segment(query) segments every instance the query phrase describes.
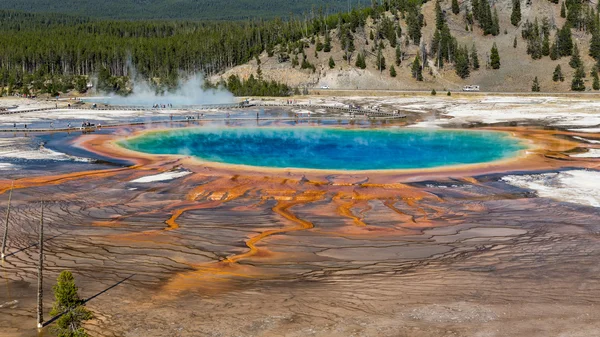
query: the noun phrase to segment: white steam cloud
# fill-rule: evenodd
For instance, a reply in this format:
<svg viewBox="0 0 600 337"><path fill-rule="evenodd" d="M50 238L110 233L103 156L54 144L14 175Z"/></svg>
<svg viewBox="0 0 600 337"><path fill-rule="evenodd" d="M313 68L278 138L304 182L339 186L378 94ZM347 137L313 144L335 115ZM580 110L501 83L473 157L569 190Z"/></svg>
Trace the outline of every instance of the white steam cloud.
<svg viewBox="0 0 600 337"><path fill-rule="evenodd" d="M151 106L156 104L161 105L185 106L194 105L217 104L225 104L235 102L234 95L225 89L221 88L217 89L203 89L204 77L198 74L185 79L180 80L176 89L162 93L158 93L148 82L136 80L133 86L133 92L127 96L122 96L112 93L107 95L107 103L114 105Z"/></svg>

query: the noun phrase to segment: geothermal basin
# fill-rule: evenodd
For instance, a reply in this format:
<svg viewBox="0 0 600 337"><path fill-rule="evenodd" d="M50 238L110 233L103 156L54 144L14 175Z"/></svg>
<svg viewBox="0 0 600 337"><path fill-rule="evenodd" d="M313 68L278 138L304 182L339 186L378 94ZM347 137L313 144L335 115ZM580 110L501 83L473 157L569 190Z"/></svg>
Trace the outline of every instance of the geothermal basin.
<svg viewBox="0 0 600 337"><path fill-rule="evenodd" d="M348 129L324 127L236 127L232 128L202 128L153 131L118 142L124 147L131 150L154 154L190 155L206 162L263 167L353 171L412 169L428 168L444 166L482 163L514 157L526 148L524 142L504 132L452 130L426 130L395 128L369 129L361 128Z"/></svg>
<svg viewBox="0 0 600 337"><path fill-rule="evenodd" d="M308 336L331 337L362 336L527 336L596 336L600 330L600 214L600 116L596 101L555 98L458 98L442 97L338 98L351 105L381 104L384 111L424 109L397 120L357 118L326 109L313 109L309 118L303 105L204 111L203 119L190 109L146 110L55 109L0 115L0 195L2 216L11 194L7 255L0 274L0 337L36 336L37 246L41 197L44 201L44 319L51 322L52 286L62 269L74 272L82 299L97 318L85 325L92 336ZM56 131L82 122L102 123L101 129ZM432 103L438 108L437 119L430 119ZM342 103L324 98L321 105Z"/></svg>

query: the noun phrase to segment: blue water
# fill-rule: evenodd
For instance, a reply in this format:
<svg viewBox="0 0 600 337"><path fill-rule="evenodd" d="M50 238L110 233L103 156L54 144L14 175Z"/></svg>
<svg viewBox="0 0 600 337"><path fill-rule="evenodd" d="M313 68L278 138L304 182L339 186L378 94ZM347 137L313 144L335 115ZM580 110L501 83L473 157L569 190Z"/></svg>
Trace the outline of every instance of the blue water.
<svg viewBox="0 0 600 337"><path fill-rule="evenodd" d="M372 170L428 168L451 165L481 163L512 157L526 147L522 142L503 132L444 130L390 129L352 129L300 127L257 127L255 128L208 128L186 129L151 132L121 142L122 146L136 151L154 154L169 154L192 155L204 161L265 167L343 170Z"/></svg>

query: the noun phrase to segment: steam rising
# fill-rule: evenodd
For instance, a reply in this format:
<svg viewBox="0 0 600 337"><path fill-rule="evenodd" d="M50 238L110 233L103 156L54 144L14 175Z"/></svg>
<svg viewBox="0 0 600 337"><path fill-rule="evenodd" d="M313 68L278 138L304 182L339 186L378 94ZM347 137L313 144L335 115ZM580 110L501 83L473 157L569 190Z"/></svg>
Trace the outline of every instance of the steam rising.
<svg viewBox="0 0 600 337"><path fill-rule="evenodd" d="M125 97L112 93L108 95L107 103L115 105L119 105L152 106L156 104L163 105L183 106L194 105L217 104L225 104L235 102L233 94L226 90L221 88L217 89L203 89L204 79L202 75L195 75L189 78L181 80L175 90L158 93L148 82L140 80L136 80L133 87L133 93Z"/></svg>

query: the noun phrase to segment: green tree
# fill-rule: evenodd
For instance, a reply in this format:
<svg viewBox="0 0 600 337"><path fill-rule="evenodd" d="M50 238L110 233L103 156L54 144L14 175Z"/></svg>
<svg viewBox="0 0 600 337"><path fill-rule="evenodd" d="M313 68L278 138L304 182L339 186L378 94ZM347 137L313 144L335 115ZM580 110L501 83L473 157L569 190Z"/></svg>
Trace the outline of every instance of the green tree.
<svg viewBox="0 0 600 337"><path fill-rule="evenodd" d="M380 48L377 55L376 64L377 69L381 72L386 69L386 62L385 58L382 53L382 51Z"/></svg>
<svg viewBox="0 0 600 337"><path fill-rule="evenodd" d="M418 52L412 64L411 69L412 77L416 79L418 81L423 81L422 71L421 66L421 62Z"/></svg>
<svg viewBox="0 0 600 337"><path fill-rule="evenodd" d="M331 69L335 68L335 63L332 57L330 55L329 62L329 68Z"/></svg>
<svg viewBox="0 0 600 337"><path fill-rule="evenodd" d="M492 18L491 33L494 37L495 36L499 35L500 31L499 19L498 14L496 8L494 8Z"/></svg>
<svg viewBox="0 0 600 337"><path fill-rule="evenodd" d="M319 37L317 35L316 43L315 47L317 52L321 52L323 50L324 46Z"/></svg>
<svg viewBox="0 0 600 337"><path fill-rule="evenodd" d="M511 24L514 26L518 26L518 25L521 20L521 15L520 0L513 0L512 5L513 3L513 6L511 16Z"/></svg>
<svg viewBox="0 0 600 337"><path fill-rule="evenodd" d="M593 83L592 86L593 90L600 90L600 81L597 69L595 67L592 72Z"/></svg>
<svg viewBox="0 0 600 337"><path fill-rule="evenodd" d="M591 56L597 61L599 61L600 59L600 29L597 29L592 32L592 36L590 41L589 54Z"/></svg>
<svg viewBox="0 0 600 337"><path fill-rule="evenodd" d="M562 81L560 82L564 81L564 76L562 73L562 72L560 64L556 66L554 71L553 74L553 81L555 82Z"/></svg>
<svg viewBox="0 0 600 337"><path fill-rule="evenodd" d="M573 91L585 91L585 87L583 78L585 77L585 72L583 68L583 66L577 68L574 74L574 76L572 80L571 89Z"/></svg>
<svg viewBox="0 0 600 337"><path fill-rule="evenodd" d="M76 81L75 86L75 88L79 93L83 93L87 92L87 79L83 76L79 76Z"/></svg>
<svg viewBox="0 0 600 337"><path fill-rule="evenodd" d="M402 53L400 47L400 45L397 45L395 51L395 64L399 67L402 61Z"/></svg>
<svg viewBox="0 0 600 337"><path fill-rule="evenodd" d="M560 59L559 50L556 42L553 42L550 48L550 55L549 55L551 60L557 60L559 57Z"/></svg>
<svg viewBox="0 0 600 337"><path fill-rule="evenodd" d="M536 76L533 81L532 88L532 92L540 92L540 87L538 79L538 77Z"/></svg>
<svg viewBox="0 0 600 337"><path fill-rule="evenodd" d="M366 65L364 53L360 52L362 53L358 53L355 64L355 66L361 69L365 69L366 67Z"/></svg>
<svg viewBox="0 0 600 337"><path fill-rule="evenodd" d="M435 89L432 89L431 94L431 95L435 96L437 93Z"/></svg>
<svg viewBox="0 0 600 337"><path fill-rule="evenodd" d="M541 54L544 56L546 56L550 55L550 44L548 35L544 35L543 41L542 44Z"/></svg>
<svg viewBox="0 0 600 337"><path fill-rule="evenodd" d="M513 42L513 48L517 48L517 38L515 35Z"/></svg>
<svg viewBox="0 0 600 337"><path fill-rule="evenodd" d="M456 15L460 13L460 9L459 5L458 0L452 0L452 12Z"/></svg>
<svg viewBox="0 0 600 337"><path fill-rule="evenodd" d="M480 67L480 65L478 57L477 50L475 46L473 43L471 53L471 57L472 65L474 70L478 70Z"/></svg>
<svg viewBox="0 0 600 337"><path fill-rule="evenodd" d="M582 65L582 61L580 56L577 44L576 43L573 47L573 50L569 64L573 69L577 69L578 68Z"/></svg>
<svg viewBox="0 0 600 337"><path fill-rule="evenodd" d="M465 46L464 48L458 48L455 53L455 70L458 76L462 78L462 79L467 78L470 74L469 63L468 50Z"/></svg>
<svg viewBox="0 0 600 337"><path fill-rule="evenodd" d="M331 38L328 32L325 35L325 42L323 46L323 51L326 52L330 52L332 47L331 44Z"/></svg>
<svg viewBox="0 0 600 337"><path fill-rule="evenodd" d="M499 54L498 49L495 43L494 43L491 49L490 56L490 63L492 68L495 69L499 69L500 67L500 58Z"/></svg>
<svg viewBox="0 0 600 337"><path fill-rule="evenodd" d="M57 283L54 287L55 302L51 311L51 315L56 316L61 315L56 322L55 331L58 337L86 337L88 336L81 323L93 318L92 313L84 307L84 302L80 299L74 277L70 271L62 271L58 277Z"/></svg>
<svg viewBox="0 0 600 337"><path fill-rule="evenodd" d="M97 83L97 87L100 91L109 92L113 90L113 86L110 72L109 71L106 67L102 67L98 73Z"/></svg>
<svg viewBox="0 0 600 337"><path fill-rule="evenodd" d="M562 18L566 18L566 11L565 2L563 1L561 5L560 16Z"/></svg>
<svg viewBox="0 0 600 337"><path fill-rule="evenodd" d="M445 23L445 20L444 15L441 8L440 1L438 0L436 0L435 6L436 22L436 29L439 30L440 30Z"/></svg>
<svg viewBox="0 0 600 337"><path fill-rule="evenodd" d="M416 7L409 11L407 16L406 21L408 28L408 35L416 46L419 44L422 35L421 30L423 23L421 14L419 13L419 9Z"/></svg>
<svg viewBox="0 0 600 337"><path fill-rule="evenodd" d="M557 41L558 53L560 57L566 56L570 56L573 51L573 44L572 40L571 29L568 23L564 23L566 24L558 32L558 39Z"/></svg>
<svg viewBox="0 0 600 337"><path fill-rule="evenodd" d="M394 78L397 76L397 73L393 64L390 68L390 75L393 79Z"/></svg>

